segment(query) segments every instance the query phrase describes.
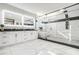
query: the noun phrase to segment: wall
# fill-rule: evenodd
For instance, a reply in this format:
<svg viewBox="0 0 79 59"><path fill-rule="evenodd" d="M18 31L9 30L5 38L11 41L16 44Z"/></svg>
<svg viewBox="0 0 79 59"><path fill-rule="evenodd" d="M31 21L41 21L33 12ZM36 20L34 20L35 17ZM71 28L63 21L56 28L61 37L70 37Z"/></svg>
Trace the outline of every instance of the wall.
<svg viewBox="0 0 79 59"><path fill-rule="evenodd" d="M48 37L48 39L58 41L67 43L72 44L78 45L79 47L79 20L77 19L78 20L69 21L70 27L69 25L70 29L68 31L66 28L65 22L61 22L51 23L46 24L45 28L47 31L46 30ZM66 10L68 10L68 12L69 17L72 17L79 16L79 5L72 7ZM53 17L52 15L49 19L48 17L48 21L51 21L65 18L65 15L63 14L58 14L60 15L56 15L53 19ZM43 35L44 35L44 34L43 33Z"/></svg>

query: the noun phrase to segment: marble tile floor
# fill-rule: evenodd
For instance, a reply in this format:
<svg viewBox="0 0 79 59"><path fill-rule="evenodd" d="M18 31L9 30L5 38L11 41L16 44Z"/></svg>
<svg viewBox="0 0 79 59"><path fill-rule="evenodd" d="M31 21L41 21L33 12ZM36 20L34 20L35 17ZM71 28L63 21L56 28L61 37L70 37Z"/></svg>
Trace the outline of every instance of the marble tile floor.
<svg viewBox="0 0 79 59"><path fill-rule="evenodd" d="M42 40L38 39L34 40L33 40L25 42L26 43L19 44L12 46L5 47L1 49L0 50L1 55L79 55L79 49L74 48L67 46L55 43Z"/></svg>

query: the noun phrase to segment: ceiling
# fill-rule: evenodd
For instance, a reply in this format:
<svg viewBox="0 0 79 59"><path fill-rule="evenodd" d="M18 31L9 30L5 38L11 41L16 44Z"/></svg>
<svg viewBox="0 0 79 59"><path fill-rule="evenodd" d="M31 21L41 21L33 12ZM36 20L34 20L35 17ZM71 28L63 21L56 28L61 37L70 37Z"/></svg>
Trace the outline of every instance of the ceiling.
<svg viewBox="0 0 79 59"><path fill-rule="evenodd" d="M70 5L72 5L72 3L8 3L11 5L24 10L30 12L34 14L41 15L55 10L60 9L64 7L66 7Z"/></svg>

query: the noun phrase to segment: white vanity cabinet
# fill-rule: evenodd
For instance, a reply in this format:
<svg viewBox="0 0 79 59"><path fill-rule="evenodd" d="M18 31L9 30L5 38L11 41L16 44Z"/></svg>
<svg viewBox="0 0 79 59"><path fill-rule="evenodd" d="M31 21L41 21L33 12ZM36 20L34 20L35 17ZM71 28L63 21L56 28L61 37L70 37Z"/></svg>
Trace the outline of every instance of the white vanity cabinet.
<svg viewBox="0 0 79 59"><path fill-rule="evenodd" d="M5 31L7 32L3 31L5 32L0 32L0 55L7 55L15 53L13 52L17 53L15 51L17 50L13 50L17 48L12 48L12 46L16 45L19 43L23 42L26 43L26 41L35 40L36 40L38 36L37 35L37 31ZM24 43L22 43L22 44L23 44ZM20 47L19 46L19 48L20 48ZM16 43L17 43L17 44L16 44Z"/></svg>
<svg viewBox="0 0 79 59"><path fill-rule="evenodd" d="M37 35L36 31L24 31L24 35L23 33L24 37L23 36L24 41L25 41L37 39L37 38L36 34Z"/></svg>
<svg viewBox="0 0 79 59"><path fill-rule="evenodd" d="M21 42L27 41L35 39L37 39L37 35L36 31L19 31L15 32L15 37L16 43Z"/></svg>
<svg viewBox="0 0 79 59"><path fill-rule="evenodd" d="M38 31L7 31L5 32L0 32L0 47L3 46L14 44L21 42L32 40L37 39L38 36L36 35L38 35L37 32Z"/></svg>

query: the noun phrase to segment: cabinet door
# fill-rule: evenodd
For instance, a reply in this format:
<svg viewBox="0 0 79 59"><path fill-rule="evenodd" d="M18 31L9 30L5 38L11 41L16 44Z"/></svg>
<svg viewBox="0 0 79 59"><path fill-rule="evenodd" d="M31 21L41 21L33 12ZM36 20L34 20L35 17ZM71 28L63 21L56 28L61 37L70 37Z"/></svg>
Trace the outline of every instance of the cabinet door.
<svg viewBox="0 0 79 59"><path fill-rule="evenodd" d="M23 38L20 40L25 41L26 41L28 36L26 35L28 35L27 31L23 31L20 33L22 33L21 37Z"/></svg>
<svg viewBox="0 0 79 59"><path fill-rule="evenodd" d="M30 31L25 31L24 34L24 40L26 41L30 39L31 38L30 33Z"/></svg>
<svg viewBox="0 0 79 59"><path fill-rule="evenodd" d="M34 32L30 31L28 33L28 40L33 40L33 33Z"/></svg>
<svg viewBox="0 0 79 59"><path fill-rule="evenodd" d="M8 32L2 32L1 34L0 32L1 37L0 35L0 46L4 46L9 44L9 37L7 33Z"/></svg>
<svg viewBox="0 0 79 59"><path fill-rule="evenodd" d="M2 39L3 41L2 35L3 37L2 32L0 32L0 46L2 46Z"/></svg>
<svg viewBox="0 0 79 59"><path fill-rule="evenodd" d="M56 34L60 35L57 37L65 39L69 38L68 37L68 30L70 29L66 29L66 25L65 22L61 22L57 23L56 27L57 25L56 29L57 27L57 33Z"/></svg>
<svg viewBox="0 0 79 59"><path fill-rule="evenodd" d="M16 33L15 31L15 36L16 42L22 42L22 32L21 31L17 31Z"/></svg>
<svg viewBox="0 0 79 59"><path fill-rule="evenodd" d="M68 38L70 37L68 35L69 34L68 32L70 31L66 30L66 28L65 28L65 22L58 22L56 23L56 30L55 27L53 27L53 25L52 26L53 28L52 28L52 30L50 30L51 33L50 33L50 35L48 36L48 39L53 40L53 41L64 42L64 43L67 43L69 40ZM55 31L55 32L54 32ZM48 33L49 34L49 33Z"/></svg>
<svg viewBox="0 0 79 59"><path fill-rule="evenodd" d="M25 41L30 40L37 39L37 33L34 31L25 31L24 34L24 39Z"/></svg>
<svg viewBox="0 0 79 59"><path fill-rule="evenodd" d="M72 21L70 22L71 26L71 39L72 39L71 43L74 44L78 45L79 47L79 20L74 20L76 21Z"/></svg>
<svg viewBox="0 0 79 59"><path fill-rule="evenodd" d="M8 38L9 36L9 43L12 44L16 43L15 36L15 32L10 32Z"/></svg>
<svg viewBox="0 0 79 59"><path fill-rule="evenodd" d="M35 39L33 40L37 39L38 36L36 31L33 31L30 33L31 37L30 39Z"/></svg>

